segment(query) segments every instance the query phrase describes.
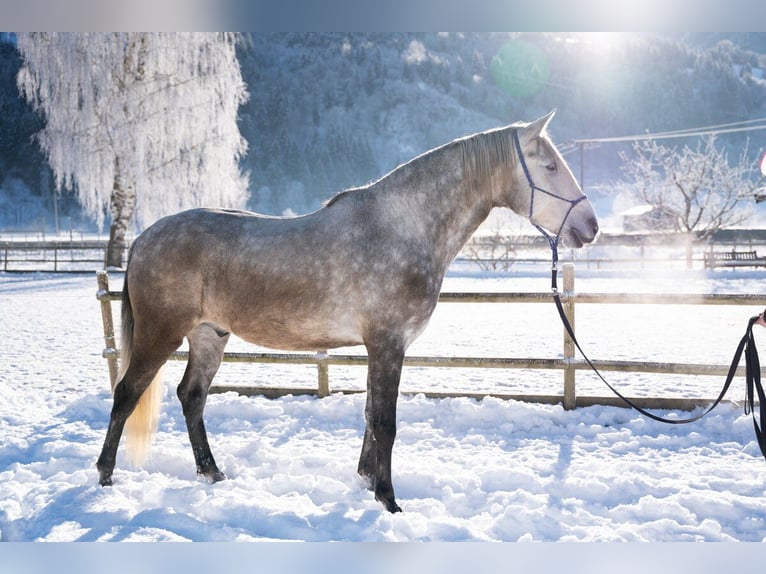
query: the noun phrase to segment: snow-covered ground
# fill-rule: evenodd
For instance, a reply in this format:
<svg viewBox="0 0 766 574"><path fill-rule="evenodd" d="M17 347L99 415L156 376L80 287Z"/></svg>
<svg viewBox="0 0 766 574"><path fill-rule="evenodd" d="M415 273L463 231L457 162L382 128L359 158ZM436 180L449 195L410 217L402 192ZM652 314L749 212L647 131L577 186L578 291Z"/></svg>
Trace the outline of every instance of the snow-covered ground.
<svg viewBox="0 0 766 574"><path fill-rule="evenodd" d="M386 514L354 472L362 440L364 394L326 397L244 398L232 393L210 395L205 417L214 454L229 479L213 486L197 476L181 411L174 393L184 365L170 362L166 372L166 399L150 460L144 469L130 469L119 459L113 488L98 487L95 464L105 433L111 403L94 275L0 274L0 536L3 541L240 541L273 540L344 541L635 541L766 540L766 465L755 444L751 420L736 405L723 405L703 421L683 426L662 425L623 408L594 407L565 411L560 407L490 399L427 399L421 394L400 397L393 475L402 514ZM727 364L754 307L611 305L578 306L577 333L593 357ZM561 352L561 327L552 304L494 305L442 304L410 354L558 357ZM654 271L637 275L578 270L578 291L761 293L766 271ZM496 370L474 371L405 368L401 390L452 390L561 393L561 372ZM721 380L617 374L609 377L632 394L663 396L713 396ZM549 285L545 268L490 278L453 273L445 282L445 291L545 291ZM315 385L314 368L224 364L216 380L221 383ZM331 367L331 387L363 388L364 369ZM590 374L578 373L579 394L608 394ZM741 399L744 384L737 380L728 398ZM111 289L120 289L122 276L114 275ZM232 351L252 348L235 340Z"/></svg>

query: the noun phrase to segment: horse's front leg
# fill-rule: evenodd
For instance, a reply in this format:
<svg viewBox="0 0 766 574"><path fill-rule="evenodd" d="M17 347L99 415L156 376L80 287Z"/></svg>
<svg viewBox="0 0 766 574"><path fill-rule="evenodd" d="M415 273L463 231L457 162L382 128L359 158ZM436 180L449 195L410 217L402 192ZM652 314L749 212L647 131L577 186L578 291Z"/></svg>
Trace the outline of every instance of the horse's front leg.
<svg viewBox="0 0 766 574"><path fill-rule="evenodd" d="M366 429L358 469L359 474L368 480L377 500L381 502L390 513L402 512L396 501L391 478L391 468L392 450L396 433L396 406L404 353L403 345L391 344L391 339L387 339L385 343L367 343L368 358L367 398L365 411Z"/></svg>

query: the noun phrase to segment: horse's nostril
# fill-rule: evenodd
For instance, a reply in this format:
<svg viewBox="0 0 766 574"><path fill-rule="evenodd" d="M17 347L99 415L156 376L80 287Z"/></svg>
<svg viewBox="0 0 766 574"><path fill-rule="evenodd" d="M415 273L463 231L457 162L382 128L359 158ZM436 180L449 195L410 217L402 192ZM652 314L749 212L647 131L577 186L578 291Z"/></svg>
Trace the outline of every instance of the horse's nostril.
<svg viewBox="0 0 766 574"><path fill-rule="evenodd" d="M599 231L599 225L597 220L595 217L590 222L594 238L598 233Z"/></svg>

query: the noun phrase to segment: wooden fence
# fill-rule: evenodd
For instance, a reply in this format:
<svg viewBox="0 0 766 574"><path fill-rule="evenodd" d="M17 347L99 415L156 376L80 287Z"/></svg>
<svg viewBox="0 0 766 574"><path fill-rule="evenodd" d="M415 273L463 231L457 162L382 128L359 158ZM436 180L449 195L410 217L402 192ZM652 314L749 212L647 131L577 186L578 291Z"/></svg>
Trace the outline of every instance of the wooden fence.
<svg viewBox="0 0 766 574"><path fill-rule="evenodd" d="M620 398L609 396L578 396L576 389L576 371L591 369L584 360L576 358L574 344L563 328L563 356L558 358L502 358L439 356L406 356L404 366L421 367L487 369L550 369L563 371L563 394L547 395L458 392L454 393L424 392L426 396L435 398L456 397L482 398L486 396L550 404L562 403L565 409L595 405L626 406ZM331 394L329 367L337 365L366 366L367 356L319 353L224 353L223 362L280 363L298 365L315 365L317 370L317 389L249 386L228 386L213 384L210 392L234 391L244 395L260 395L275 397L291 394L315 394L321 397ZM720 294L617 294L577 293L574 289L574 265L566 262L563 266L563 289L560 293L564 308L571 323L575 326L575 304L657 304L680 305L753 305L766 306L766 295ZM596 367L603 372L617 371L622 372L717 376L725 377L730 365L641 361L593 360ZM98 286L97 297L101 305L105 346L102 354L108 361L110 381L114 381L117 375L118 347L115 337L111 303L121 298L121 292L110 291L107 272L101 270L97 274ZM553 305L551 292L538 293L441 293L439 303L545 303ZM628 397L643 408L690 410L708 404L711 399ZM176 352L172 359L188 360L188 352ZM364 392L359 390L332 389L332 392ZM745 373L743 367L737 374L741 376Z"/></svg>
<svg viewBox="0 0 766 574"><path fill-rule="evenodd" d="M77 240L58 239L56 240L24 240L0 241L0 269L5 272L45 272L68 273L90 273L103 268L107 244L106 240L91 239ZM647 265L658 264L669 266L686 264L686 260L679 256L671 257L664 255L654 257L646 254L642 247L639 253L631 257L594 256L587 253L575 255L577 263L598 269L615 265L643 267ZM485 269L509 270L520 264L545 264L550 261L547 252L535 257L513 255L504 260L479 256L480 251L462 253L456 261L470 263ZM694 266L702 267L704 257L700 254L693 258ZM562 254L562 259L566 259L570 254Z"/></svg>
<svg viewBox="0 0 766 574"><path fill-rule="evenodd" d="M587 246L580 250L561 252L562 260L572 261L589 268L633 267L642 269L647 266L682 267L704 268L705 257L714 249L736 250L738 245L753 250L756 240L763 240L758 230L748 230L748 242L741 238L736 244L736 236L723 236L724 242L694 243L692 254L687 254L682 245L667 236L603 234L596 245ZM5 234L0 241L0 269L6 272L92 272L103 267L107 243L106 239L91 239L59 236L52 239L36 239L25 234L18 238ZM541 236L529 236L497 238L476 236L465 246L457 261L489 269L514 269L521 264L544 264L550 260L547 244ZM504 254L491 246L498 241L510 249Z"/></svg>
<svg viewBox="0 0 766 574"><path fill-rule="evenodd" d="M56 240L34 241L14 241L0 242L0 253L2 257L2 270L6 272L27 272L32 271L51 272L93 272L94 269L103 268L105 259L106 241L100 240Z"/></svg>

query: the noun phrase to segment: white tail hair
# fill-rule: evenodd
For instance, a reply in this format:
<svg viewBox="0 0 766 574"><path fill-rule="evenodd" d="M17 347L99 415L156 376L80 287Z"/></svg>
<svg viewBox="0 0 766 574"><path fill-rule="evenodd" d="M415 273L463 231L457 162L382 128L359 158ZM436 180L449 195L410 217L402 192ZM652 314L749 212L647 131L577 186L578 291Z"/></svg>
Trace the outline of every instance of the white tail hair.
<svg viewBox="0 0 766 574"><path fill-rule="evenodd" d="M134 410L128 419L124 428L126 455L128 462L135 467L141 467L147 459L153 436L157 429L163 392L163 367L157 372L150 385L142 394ZM118 374L112 385L113 394L118 383L122 381L131 361L133 346L134 317L128 291L126 274L122 296L122 323L120 344L121 348Z"/></svg>

